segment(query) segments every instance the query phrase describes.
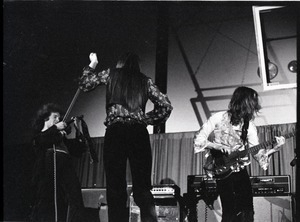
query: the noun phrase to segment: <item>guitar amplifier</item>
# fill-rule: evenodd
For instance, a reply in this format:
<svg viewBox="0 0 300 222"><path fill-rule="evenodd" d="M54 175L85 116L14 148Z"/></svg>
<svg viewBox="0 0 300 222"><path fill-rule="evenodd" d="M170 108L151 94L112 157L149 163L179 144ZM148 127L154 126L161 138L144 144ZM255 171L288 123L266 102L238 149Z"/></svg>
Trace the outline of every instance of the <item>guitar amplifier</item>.
<svg viewBox="0 0 300 222"><path fill-rule="evenodd" d="M180 206L179 202L177 198L180 193L179 187L175 185L157 185L152 188L151 193L153 194L155 206L158 222L180 222L181 216ZM138 207L134 201L132 194L130 197L130 222L141 222L140 211L139 207Z"/></svg>
<svg viewBox="0 0 300 222"><path fill-rule="evenodd" d="M155 196L162 196L167 195L176 196L176 197L180 195L180 189L177 185L173 184L163 184L159 185L154 185L152 189L151 190L152 195Z"/></svg>
<svg viewBox="0 0 300 222"><path fill-rule="evenodd" d="M289 175L282 175L280 176L260 176L250 177L251 184L252 186L253 196L285 196L290 195L291 191L291 184ZM217 188L215 179L208 177L205 175L188 175L188 193L202 193L204 192L208 194L217 194Z"/></svg>
<svg viewBox="0 0 300 222"><path fill-rule="evenodd" d="M250 177L253 193L254 196L285 196L290 195L291 191L290 184L290 176L288 175L284 175L282 176L262 176Z"/></svg>
<svg viewBox="0 0 300 222"><path fill-rule="evenodd" d="M180 222L181 215L179 202L173 197L170 196L166 197L166 196L163 198L154 198L155 204L155 208L157 216L157 221L160 222ZM129 221L132 222L141 222L140 209L136 204L132 196L130 196L130 214Z"/></svg>
<svg viewBox="0 0 300 222"><path fill-rule="evenodd" d="M215 179L212 178L205 175L188 175L187 180L188 187L187 188L187 192L190 193L201 193L203 192L211 194L216 194L217 192L217 187Z"/></svg>

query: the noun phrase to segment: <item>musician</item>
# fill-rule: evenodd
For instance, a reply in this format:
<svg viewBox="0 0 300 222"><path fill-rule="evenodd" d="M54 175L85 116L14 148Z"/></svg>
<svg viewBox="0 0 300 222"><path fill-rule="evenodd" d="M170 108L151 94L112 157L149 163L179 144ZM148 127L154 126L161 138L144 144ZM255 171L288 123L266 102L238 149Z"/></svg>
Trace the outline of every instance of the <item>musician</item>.
<svg viewBox="0 0 300 222"><path fill-rule="evenodd" d="M37 115L34 121L34 128L36 132L36 135L33 140L33 146L35 154L35 164L32 181L32 190L35 196L30 219L32 221L56 221L54 220L71 222L80 221L85 221L83 216L84 208L80 182L72 165L72 161L70 153L70 148L84 149L84 145L79 141L70 140L65 137L69 130L70 129L65 122L61 121L61 109L55 104L49 103L44 105L38 110ZM55 158L54 155L54 150L56 151ZM54 181L56 185L54 188Z"/></svg>
<svg viewBox="0 0 300 222"><path fill-rule="evenodd" d="M140 72L139 57L135 54L130 52L123 54L117 63L116 68L110 69L100 72L95 71L98 61L96 53L90 53L90 65L84 68L79 87L85 92L89 91L100 85L106 85L106 110L107 116L104 124L107 126L105 135L104 148L104 165L106 173L106 180L108 211L109 222L129 222L129 211L126 206L127 198L126 167L128 158L130 165L133 183L133 194L134 200L141 210L141 221L146 222L157 221L153 196L150 191L152 187L151 182L152 157L151 148L147 126L162 123L168 119L172 110L171 104L167 96L159 91L158 87L153 83L152 79ZM145 108L148 98L155 105L152 111L145 113Z"/></svg>
<svg viewBox="0 0 300 222"><path fill-rule="evenodd" d="M194 149L195 153L206 151L207 164L203 167L209 167L209 161L214 160L221 155L229 155L236 150L240 151L259 144L256 126L254 124L254 118L261 108L259 101L258 93L254 90L250 88L241 86L235 89L228 107L228 110L215 113L201 126L200 130L196 132L194 140ZM251 185L249 176L245 166L251 163L248 157L243 157L241 163L232 170L233 172L224 178L217 180L217 191L219 192L222 206L222 222L231 222L235 221L240 222L249 221L253 221L254 217L253 198ZM276 151L278 147L285 143L285 137L276 137L277 145L265 152L264 148L255 155L259 162L261 167L266 170L268 166L269 155ZM213 133L213 141L209 141L209 136Z"/></svg>

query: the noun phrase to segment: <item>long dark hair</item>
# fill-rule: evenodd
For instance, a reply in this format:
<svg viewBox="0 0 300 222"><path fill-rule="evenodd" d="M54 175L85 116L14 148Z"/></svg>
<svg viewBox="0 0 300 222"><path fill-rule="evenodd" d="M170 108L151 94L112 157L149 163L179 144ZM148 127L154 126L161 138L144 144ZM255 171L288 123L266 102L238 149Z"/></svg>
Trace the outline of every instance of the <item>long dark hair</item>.
<svg viewBox="0 0 300 222"><path fill-rule="evenodd" d="M121 56L117 63L115 72L111 72L111 80L108 86L108 91L107 95L109 99L108 98L108 103L114 103L114 99L115 100L120 103L124 106L130 111L134 111L141 107L142 109L146 102L146 95L145 88L146 80L145 75L140 72L140 60L137 54L130 52L128 52Z"/></svg>
<svg viewBox="0 0 300 222"><path fill-rule="evenodd" d="M242 86L235 89L228 107L228 111L231 116L231 117L230 121L232 125L237 125L243 122L244 122L242 129L242 133L241 138L245 141L247 134L247 130L249 125L249 121L254 119L255 118L255 114L257 114L261 108L259 101L258 93L254 90L250 88Z"/></svg>
<svg viewBox="0 0 300 222"><path fill-rule="evenodd" d="M35 119L33 121L32 125L35 132L37 133L41 131L44 125L45 120L47 120L51 114L52 113L56 112L62 115L62 111L60 107L57 104L53 103L48 103L43 105L42 105L37 112L36 115Z"/></svg>

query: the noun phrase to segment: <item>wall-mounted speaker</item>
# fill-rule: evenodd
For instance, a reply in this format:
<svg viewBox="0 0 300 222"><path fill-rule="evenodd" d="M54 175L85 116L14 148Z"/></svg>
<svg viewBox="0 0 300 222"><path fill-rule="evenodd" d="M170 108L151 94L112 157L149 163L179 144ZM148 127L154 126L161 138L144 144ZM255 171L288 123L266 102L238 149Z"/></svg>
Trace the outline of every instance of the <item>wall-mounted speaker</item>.
<svg viewBox="0 0 300 222"><path fill-rule="evenodd" d="M274 222L281 221L292 222L293 220L292 200L291 196L264 196L266 197L260 196L262 197L254 197L254 212L255 210L254 219L255 222ZM222 209L220 200L219 196L218 199L214 201L213 209L208 207L203 200L200 200L197 205L197 216L198 222L220 222L222 218Z"/></svg>

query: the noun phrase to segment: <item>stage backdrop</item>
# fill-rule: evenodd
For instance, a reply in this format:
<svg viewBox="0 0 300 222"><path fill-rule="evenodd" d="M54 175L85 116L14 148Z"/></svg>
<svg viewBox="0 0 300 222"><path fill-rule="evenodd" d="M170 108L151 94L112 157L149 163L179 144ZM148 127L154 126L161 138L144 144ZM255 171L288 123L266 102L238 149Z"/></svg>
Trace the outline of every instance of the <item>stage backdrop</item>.
<svg viewBox="0 0 300 222"><path fill-rule="evenodd" d="M150 134L150 139L152 147L153 162L152 169L152 181L153 185L164 183L174 183L180 187L181 195L187 192L187 175L194 175L205 174L203 169L204 159L203 153L194 154L193 149L193 140L195 132L182 132L180 133ZM280 151L272 155L269 168L266 172L260 168L256 160L251 157L251 163L248 169L250 176L277 175L290 175L291 179L291 191L295 193L295 168L289 165L293 159L296 146L296 137L287 138L285 143ZM80 159L74 157L74 162L83 188L102 188L106 186L105 175L103 164L103 153L104 137L92 138L98 154L99 159L99 163L95 163L91 164L88 153L84 154ZM260 142L261 143L272 140L276 135L284 135L295 132L296 122L289 124L285 124L261 126L257 126ZM127 174L128 185L132 184L131 176L128 163Z"/></svg>

